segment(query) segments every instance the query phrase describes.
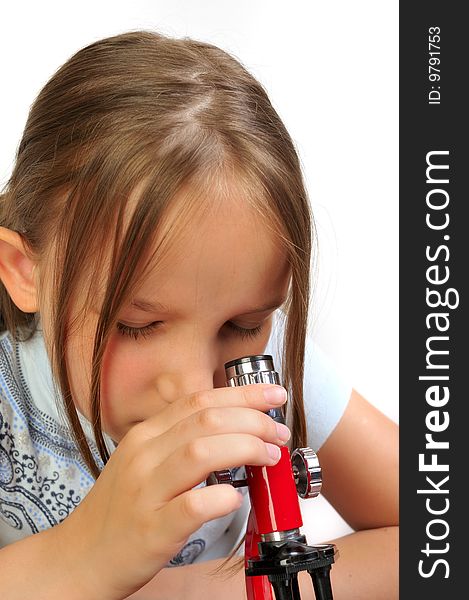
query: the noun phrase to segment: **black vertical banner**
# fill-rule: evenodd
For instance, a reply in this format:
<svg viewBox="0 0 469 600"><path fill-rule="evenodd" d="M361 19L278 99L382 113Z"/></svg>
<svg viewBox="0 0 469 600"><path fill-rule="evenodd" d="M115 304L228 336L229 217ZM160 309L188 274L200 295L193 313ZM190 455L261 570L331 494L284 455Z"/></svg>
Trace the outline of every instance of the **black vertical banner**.
<svg viewBox="0 0 469 600"><path fill-rule="evenodd" d="M469 453L468 383L469 377L467 282L469 275L469 198L467 181L469 172L468 136L469 110L466 99L468 88L469 26L461 11L466 9L464 2L425 1L420 3L400 2L400 278L400 525L400 599L469 598L469 556L466 550L469 539L468 515L469 499L461 484L468 479L466 457Z"/></svg>

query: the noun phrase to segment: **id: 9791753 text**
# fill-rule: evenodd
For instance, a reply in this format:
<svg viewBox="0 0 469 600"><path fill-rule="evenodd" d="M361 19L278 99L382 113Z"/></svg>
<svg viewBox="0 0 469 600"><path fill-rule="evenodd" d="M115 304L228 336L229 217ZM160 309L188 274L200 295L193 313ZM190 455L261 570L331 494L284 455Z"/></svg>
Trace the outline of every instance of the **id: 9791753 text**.
<svg viewBox="0 0 469 600"><path fill-rule="evenodd" d="M440 42L440 27L429 27L428 34L428 80L432 83L428 96L428 103L432 105L439 105L441 100L440 82L441 78L440 67L440 49L441 51Z"/></svg>

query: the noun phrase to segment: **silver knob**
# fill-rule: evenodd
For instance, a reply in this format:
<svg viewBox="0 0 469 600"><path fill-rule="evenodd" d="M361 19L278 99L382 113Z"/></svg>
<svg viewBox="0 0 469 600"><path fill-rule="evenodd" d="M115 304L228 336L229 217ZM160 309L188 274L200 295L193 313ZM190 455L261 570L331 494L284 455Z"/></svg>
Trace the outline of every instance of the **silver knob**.
<svg viewBox="0 0 469 600"><path fill-rule="evenodd" d="M317 455L310 447L295 449L291 456L292 469L298 494L301 498L313 498L318 496L321 490L322 482L322 472Z"/></svg>
<svg viewBox="0 0 469 600"><path fill-rule="evenodd" d="M206 480L206 485L229 484L236 488L243 487L248 485L247 479L233 479L232 473L228 468L223 470L217 471L212 472Z"/></svg>
<svg viewBox="0 0 469 600"><path fill-rule="evenodd" d="M233 483L232 475L230 470L226 469L224 470L216 471L211 473L207 479L206 482L207 485L228 484L232 485Z"/></svg>

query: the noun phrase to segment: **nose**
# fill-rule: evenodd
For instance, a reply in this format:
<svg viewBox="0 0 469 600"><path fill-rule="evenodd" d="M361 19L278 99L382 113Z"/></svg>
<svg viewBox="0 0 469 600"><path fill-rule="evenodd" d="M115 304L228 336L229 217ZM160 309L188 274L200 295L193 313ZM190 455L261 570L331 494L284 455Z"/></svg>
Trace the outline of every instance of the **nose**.
<svg viewBox="0 0 469 600"><path fill-rule="evenodd" d="M208 390L225 385L224 371L223 364L219 362L220 358L215 353L201 352L180 352L166 360L166 368L161 370L156 382L159 397L166 403L171 403L179 399L199 391Z"/></svg>

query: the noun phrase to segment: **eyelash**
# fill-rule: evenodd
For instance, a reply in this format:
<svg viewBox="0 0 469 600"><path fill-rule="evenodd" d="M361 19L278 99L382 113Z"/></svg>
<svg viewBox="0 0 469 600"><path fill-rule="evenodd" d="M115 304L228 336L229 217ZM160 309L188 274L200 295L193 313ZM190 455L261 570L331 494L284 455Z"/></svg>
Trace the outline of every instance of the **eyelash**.
<svg viewBox="0 0 469 600"><path fill-rule="evenodd" d="M248 339L252 339L256 337L260 334L262 329L262 325L258 325L257 327L250 329L243 328L229 321L225 324L244 340Z"/></svg>
<svg viewBox="0 0 469 600"><path fill-rule="evenodd" d="M141 338L145 339L147 337L160 325L161 321L157 321L141 327L132 327L119 322L117 324L117 329L120 334L131 338L135 340ZM252 339L256 337L261 333L262 325L256 327L251 329L242 328L229 321L225 324L244 340L248 339Z"/></svg>
<svg viewBox="0 0 469 600"><path fill-rule="evenodd" d="M132 338L135 340L141 338L145 339L159 326L160 322L157 321L141 327L131 327L119 322L117 324L117 329L120 334L124 336Z"/></svg>

